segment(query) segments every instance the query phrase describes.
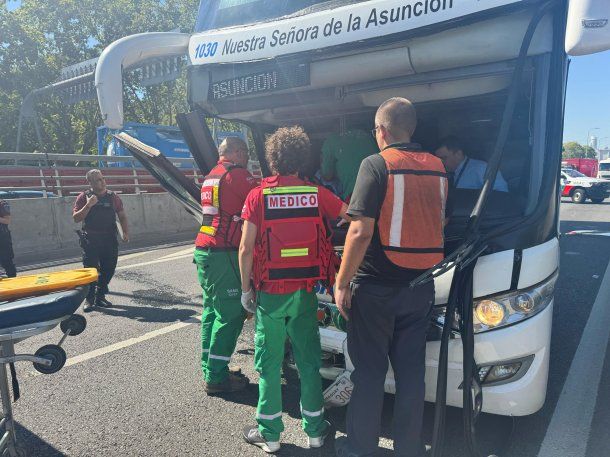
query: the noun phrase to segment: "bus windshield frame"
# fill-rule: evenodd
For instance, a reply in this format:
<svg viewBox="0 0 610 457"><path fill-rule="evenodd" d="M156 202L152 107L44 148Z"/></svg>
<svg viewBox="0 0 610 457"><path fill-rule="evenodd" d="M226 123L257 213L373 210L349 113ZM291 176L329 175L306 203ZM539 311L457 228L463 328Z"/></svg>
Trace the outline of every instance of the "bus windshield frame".
<svg viewBox="0 0 610 457"><path fill-rule="evenodd" d="M259 22L273 21L286 16L294 16L311 13L311 12L365 1L367 0L202 0L199 7L195 29L195 33L210 30L236 26L242 26Z"/></svg>

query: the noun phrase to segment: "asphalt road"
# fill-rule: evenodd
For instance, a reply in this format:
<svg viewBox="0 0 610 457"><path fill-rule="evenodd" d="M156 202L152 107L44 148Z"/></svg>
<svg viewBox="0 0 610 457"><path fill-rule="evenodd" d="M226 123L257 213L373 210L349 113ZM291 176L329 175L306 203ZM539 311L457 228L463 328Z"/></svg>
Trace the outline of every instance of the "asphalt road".
<svg viewBox="0 0 610 457"><path fill-rule="evenodd" d="M68 365L55 375L38 375L29 363L18 363L22 397L14 406L20 440L30 456L247 456L264 454L241 441L241 431L244 426L253 424L257 394L257 375L252 368L253 338L251 323L247 323L232 362L241 366L252 382L247 391L229 396L207 396L203 391L199 368L199 330L196 318L200 313L200 294L190 244L148 250L121 256L117 273L111 284L113 308L88 314L88 328L82 335L68 338L64 346L69 356ZM515 419L486 415L481 416L479 431L483 444L491 450L510 440L511 448L500 453L501 457L537 456L554 413L573 359L610 259L610 237L602 234L610 231L610 205L576 205L566 201L562 206L561 273L556 292L548 394L545 406L535 415ZM284 418L286 429L280 456L334 456L332 441L320 450L307 450L305 436L300 429L298 406L298 381L292 372L286 371L284 385ZM587 457L610 455L610 439L607 432L610 424L610 352L600 346L606 355L587 447ZM463 457L461 409L448 408L445 456ZM18 352L32 352L42 345L60 341L60 331L56 329L18 344ZM390 424L392 397L387 395L380 455L391 455ZM333 409L329 414L340 435L345 429L345 409ZM430 441L434 407L426 405L425 438ZM44 269L62 269L80 266L74 263Z"/></svg>

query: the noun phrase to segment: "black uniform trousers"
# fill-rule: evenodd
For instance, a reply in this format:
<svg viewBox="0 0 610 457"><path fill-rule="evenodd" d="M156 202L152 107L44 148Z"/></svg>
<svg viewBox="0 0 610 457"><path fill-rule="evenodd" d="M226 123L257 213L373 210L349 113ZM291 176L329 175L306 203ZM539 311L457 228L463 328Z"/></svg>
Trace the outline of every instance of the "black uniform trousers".
<svg viewBox="0 0 610 457"><path fill-rule="evenodd" d="M13 260L14 258L14 254L12 244L12 240L10 231L6 230L2 230L0 227L0 265L4 270L7 277L16 277L16 268Z"/></svg>
<svg viewBox="0 0 610 457"><path fill-rule="evenodd" d="M108 285L115 272L118 258L118 241L115 233L109 234L101 234L87 233L81 240L81 247L83 251L83 266L87 268L97 268L99 275L97 283L91 284L88 295L91 297L95 294L102 296L108 293Z"/></svg>
<svg viewBox="0 0 610 457"><path fill-rule="evenodd" d="M434 300L434 286L432 282L412 290L408 287L397 287L372 284L353 284L352 306L347 335L348 351L355 368L351 377L354 387L347 413L347 436L350 455L361 457L377 455L384 398L384 387L389 361L392 365L396 386L393 417L393 434L395 455L403 457L424 456L425 449L421 437L425 390L425 360L426 336Z"/></svg>

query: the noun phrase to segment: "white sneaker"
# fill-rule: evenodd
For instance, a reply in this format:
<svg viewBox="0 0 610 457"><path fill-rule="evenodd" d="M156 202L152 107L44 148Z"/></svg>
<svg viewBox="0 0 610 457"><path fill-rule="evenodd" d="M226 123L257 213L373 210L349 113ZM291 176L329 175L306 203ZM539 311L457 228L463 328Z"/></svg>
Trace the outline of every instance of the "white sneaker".
<svg viewBox="0 0 610 457"><path fill-rule="evenodd" d="M319 437L308 437L308 440L309 448L321 448L324 444L326 438L329 434L331 430L331 426L330 422L326 421L325 420L326 428L324 433Z"/></svg>
<svg viewBox="0 0 610 457"><path fill-rule="evenodd" d="M243 432L243 436L245 441L250 444L254 445L260 448L267 453L273 453L277 452L280 448L280 442L275 442L267 441L261 434L256 425L252 427L246 427Z"/></svg>

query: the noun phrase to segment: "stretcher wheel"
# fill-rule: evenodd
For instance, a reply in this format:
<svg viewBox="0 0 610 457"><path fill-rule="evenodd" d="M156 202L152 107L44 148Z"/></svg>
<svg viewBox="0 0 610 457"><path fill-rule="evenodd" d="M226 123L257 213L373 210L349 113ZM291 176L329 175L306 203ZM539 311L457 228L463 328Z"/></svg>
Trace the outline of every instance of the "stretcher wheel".
<svg viewBox="0 0 610 457"><path fill-rule="evenodd" d="M85 329L87 324L85 316L74 314L65 320L60 323L60 328L63 333L65 333L70 329L70 336L75 336L81 334Z"/></svg>
<svg viewBox="0 0 610 457"><path fill-rule="evenodd" d="M64 365L67 359L67 355L62 347L55 345L46 345L36 350L35 356L51 360L51 364L49 367L39 363L33 363L35 369L39 372L45 374L52 374L58 372Z"/></svg>

